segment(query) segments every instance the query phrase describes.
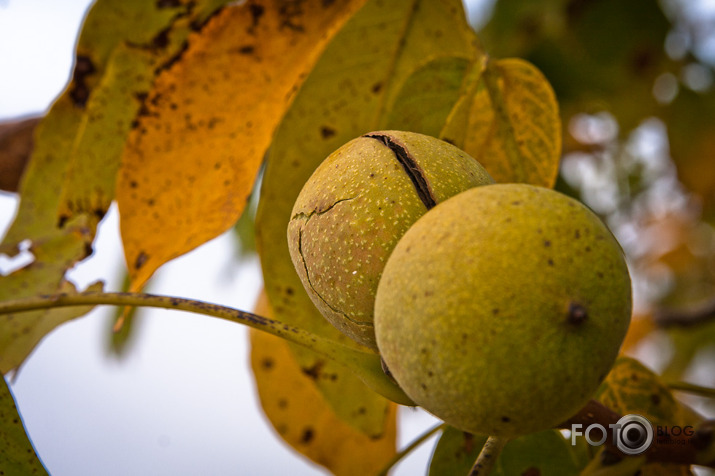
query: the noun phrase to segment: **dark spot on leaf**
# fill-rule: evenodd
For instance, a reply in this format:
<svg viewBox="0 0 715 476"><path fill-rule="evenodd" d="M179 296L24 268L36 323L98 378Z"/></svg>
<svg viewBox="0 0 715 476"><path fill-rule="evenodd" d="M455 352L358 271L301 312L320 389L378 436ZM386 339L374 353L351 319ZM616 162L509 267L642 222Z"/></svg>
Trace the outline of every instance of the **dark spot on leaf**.
<svg viewBox="0 0 715 476"><path fill-rule="evenodd" d="M188 48L188 42L185 41L176 53L162 64L160 65L154 70L154 74L157 75L163 71L168 70L176 63L180 60L185 52Z"/></svg>
<svg viewBox="0 0 715 476"><path fill-rule="evenodd" d="M517 201L519 200L515 201L512 201L511 204L517 206L521 204L521 201Z"/></svg>
<svg viewBox="0 0 715 476"><path fill-rule="evenodd" d="M332 128L327 126L322 126L320 130L321 136L324 139L328 139L334 136L336 133L335 129Z"/></svg>
<svg viewBox="0 0 715 476"><path fill-rule="evenodd" d="M283 409L287 407L288 406L288 402L286 399L280 398L277 403L279 408Z"/></svg>
<svg viewBox="0 0 715 476"><path fill-rule="evenodd" d="M151 42L151 46L156 49L163 49L167 47L169 43L169 32L171 31L171 27L167 27L159 32L159 33L152 38Z"/></svg>
<svg viewBox="0 0 715 476"><path fill-rule="evenodd" d="M302 3L304 2L282 2L279 7L278 12L280 19L280 29L286 28L296 32L301 33L305 31L304 26L298 22L305 17L306 13L303 8Z"/></svg>
<svg viewBox="0 0 715 476"><path fill-rule="evenodd" d="M541 474L540 470L538 468L534 467L530 467L525 470L525 471L521 473L521 476L540 476Z"/></svg>
<svg viewBox="0 0 715 476"><path fill-rule="evenodd" d="M382 89L383 85L382 86L382 82L377 82L379 83L376 83L372 86L371 91L375 94L379 93Z"/></svg>
<svg viewBox="0 0 715 476"><path fill-rule="evenodd" d="M549 266L554 266L554 262L553 259L549 258L547 262Z"/></svg>
<svg viewBox="0 0 715 476"><path fill-rule="evenodd" d="M144 251L141 251L138 255L135 261L134 266L135 270L139 269L145 264L149 257Z"/></svg>
<svg viewBox="0 0 715 476"><path fill-rule="evenodd" d="M130 181L130 184L129 184L131 188L136 188L138 187L138 183L135 181L134 180Z"/></svg>
<svg viewBox="0 0 715 476"><path fill-rule="evenodd" d="M179 0L157 0L156 2L156 6L158 9L169 8L174 8L182 6L181 1Z"/></svg>
<svg viewBox="0 0 715 476"><path fill-rule="evenodd" d="M549 240L544 240L543 245L544 243L544 247L550 247L551 245L551 241Z"/></svg>
<svg viewBox="0 0 715 476"><path fill-rule="evenodd" d="M581 238L580 237L580 232L579 230L575 230L574 234L574 238L577 239Z"/></svg>
<svg viewBox="0 0 715 476"><path fill-rule="evenodd" d="M661 399L659 395L657 394L652 394L650 400L651 398L651 402L655 405L659 405L661 401Z"/></svg>
<svg viewBox="0 0 715 476"><path fill-rule="evenodd" d="M494 308L493 310L492 308L492 314L494 315L498 315L500 311L498 308Z"/></svg>
<svg viewBox="0 0 715 476"><path fill-rule="evenodd" d="M78 55L76 61L73 73L72 86L69 95L76 107L84 108L89 97L90 93L87 83L87 77L96 72L96 68L89 56L83 55Z"/></svg>
<svg viewBox="0 0 715 476"><path fill-rule="evenodd" d="M507 423L511 421L509 417L507 416L502 416L501 419L501 421Z"/></svg>
<svg viewBox="0 0 715 476"><path fill-rule="evenodd" d="M260 22L260 20L263 15L265 10L263 6L251 3L248 7L250 11L252 18L252 22L251 29L257 27Z"/></svg>
<svg viewBox="0 0 715 476"><path fill-rule="evenodd" d="M308 368L302 368L302 371L304 374L312 379L317 380L321 375L321 371L324 364L323 360L318 360L312 367Z"/></svg>
<svg viewBox="0 0 715 476"><path fill-rule="evenodd" d="M290 296L292 296L294 293L294 289L291 287L287 287L286 290L286 294Z"/></svg>
<svg viewBox="0 0 715 476"><path fill-rule="evenodd" d="M138 92L134 94L134 96L140 104L137 113L137 117L145 116L149 116L150 112L146 104L146 101L149 95L145 92Z"/></svg>
<svg viewBox="0 0 715 476"><path fill-rule="evenodd" d="M306 427L303 431L302 435L301 436L301 443L306 444L310 443L310 441L312 441L314 437L314 430L310 427Z"/></svg>
<svg viewBox="0 0 715 476"><path fill-rule="evenodd" d="M274 367L273 366L275 363L272 358L268 357L267 357L262 360L261 361L261 367L265 370L270 370Z"/></svg>
<svg viewBox="0 0 715 476"><path fill-rule="evenodd" d="M247 55L253 54L256 48L252 45L245 45L237 49L240 54Z"/></svg>

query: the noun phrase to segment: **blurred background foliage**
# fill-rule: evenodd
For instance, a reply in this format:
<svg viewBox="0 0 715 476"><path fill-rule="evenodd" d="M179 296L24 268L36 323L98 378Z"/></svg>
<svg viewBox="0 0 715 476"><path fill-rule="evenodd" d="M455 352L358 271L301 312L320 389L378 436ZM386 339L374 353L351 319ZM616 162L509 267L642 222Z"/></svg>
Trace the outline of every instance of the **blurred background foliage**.
<svg viewBox="0 0 715 476"><path fill-rule="evenodd" d="M564 152L557 189L581 199L605 219L622 244L634 278L636 315L624 349L661 372L666 380L694 380L703 385L715 386L715 137L715 91L713 87L713 66L715 62L715 11L704 2L685 0L548 0L537 2L526 0L500 0L486 5L487 16L482 9L473 10L471 19L488 54L499 57L519 56L534 63L552 83L559 101L564 127ZM715 408L705 400L691 400L702 412L711 413Z"/></svg>

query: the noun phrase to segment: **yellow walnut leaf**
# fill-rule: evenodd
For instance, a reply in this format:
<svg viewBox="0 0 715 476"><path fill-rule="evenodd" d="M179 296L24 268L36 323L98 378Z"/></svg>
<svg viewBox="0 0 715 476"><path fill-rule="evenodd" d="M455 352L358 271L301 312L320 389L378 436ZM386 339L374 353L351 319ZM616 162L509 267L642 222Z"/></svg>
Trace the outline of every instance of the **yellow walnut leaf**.
<svg viewBox="0 0 715 476"><path fill-rule="evenodd" d="M678 404L668 387L661 382L658 376L633 358L621 356L616 361L613 367L596 394L596 399L613 410L621 414L636 413L648 418L653 425L681 424Z"/></svg>
<svg viewBox="0 0 715 476"><path fill-rule="evenodd" d="M203 27L200 32L189 37L188 46L180 57L157 77L135 127L130 132L118 178L117 191L122 237L133 290L139 289L159 266L215 237L232 226L243 211L258 170L276 127L303 79L333 35L365 0L342 0L331 2L311 0L299 4L287 4L279 0L252 0L226 7Z"/></svg>
<svg viewBox="0 0 715 476"><path fill-rule="evenodd" d="M32 445L26 434L24 427L11 393L5 380L0 375L0 474L9 476L14 475L44 475L48 474L38 458Z"/></svg>
<svg viewBox="0 0 715 476"><path fill-rule="evenodd" d="M675 399L670 389L662 383L659 377L636 360L630 357L620 356L597 392L596 399L613 410L623 415L634 413L644 416L654 425L661 425L665 426L674 425L683 426L692 423L691 410ZM688 466L662 463L647 463L641 469L642 476L680 475L685 476L692 474Z"/></svg>
<svg viewBox="0 0 715 476"><path fill-rule="evenodd" d="M483 64L474 64L473 70L465 79L464 94L453 110L440 136L464 149L482 164L497 182L520 182L549 187L555 184L561 152L562 131L557 101L551 86L541 72L531 64L520 59L485 60Z"/></svg>
<svg viewBox="0 0 715 476"><path fill-rule="evenodd" d="M314 382L314 374L305 371L297 362L288 344L285 340L252 329L250 333L251 349L251 364L263 411L280 437L293 448L311 460L323 466L336 475L357 475L374 474L385 465L395 453L396 437L396 405L390 402L384 409L382 432L375 434L366 434L338 417L323 397ZM257 312L266 314L266 304L264 296ZM346 393L342 398L349 399L356 397ZM350 372L346 370L339 378L347 377ZM362 410L369 411L367 406Z"/></svg>
<svg viewBox="0 0 715 476"><path fill-rule="evenodd" d="M82 212L101 217L106 211L114 197L117 170L127 135L156 74L180 52L190 31L197 28L227 0L201 0L166 2L148 2L144 0L127 0L120 2L109 0L100 0L94 4L84 24L77 50L77 59L73 83L67 91L75 107L83 112L70 148L65 152L70 156L58 211L63 222Z"/></svg>

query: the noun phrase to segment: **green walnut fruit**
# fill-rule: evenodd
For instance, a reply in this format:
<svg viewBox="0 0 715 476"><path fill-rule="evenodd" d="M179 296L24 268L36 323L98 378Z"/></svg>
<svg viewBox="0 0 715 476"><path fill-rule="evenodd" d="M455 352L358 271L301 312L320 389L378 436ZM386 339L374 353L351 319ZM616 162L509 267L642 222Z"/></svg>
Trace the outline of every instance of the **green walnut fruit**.
<svg viewBox="0 0 715 476"><path fill-rule="evenodd" d="M373 324L374 297L385 262L399 239L416 220L436 204L464 190L494 181L475 159L448 143L422 134L394 131L380 131L370 133L350 141L330 155L315 171L303 187L294 206L288 228L288 239L290 255L302 282L312 301L320 311L335 327L361 344L376 348Z"/></svg>
<svg viewBox="0 0 715 476"><path fill-rule="evenodd" d="M629 325L632 305L629 273L619 244L599 218L579 202L549 189L522 184L498 184L471 189L449 199L429 211L410 228L396 246L385 267L375 300L375 328L378 348L392 376L414 402L458 429L472 433L510 437L550 428L570 418L589 400L612 366Z"/></svg>

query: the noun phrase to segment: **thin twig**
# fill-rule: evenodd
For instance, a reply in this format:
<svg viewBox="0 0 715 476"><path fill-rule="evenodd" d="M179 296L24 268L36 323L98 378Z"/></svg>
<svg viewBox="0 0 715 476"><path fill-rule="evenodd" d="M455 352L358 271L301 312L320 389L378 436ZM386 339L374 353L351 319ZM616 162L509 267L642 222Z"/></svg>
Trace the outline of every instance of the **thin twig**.
<svg viewBox="0 0 715 476"><path fill-rule="evenodd" d="M469 474L469 476L488 476L491 472L502 450L508 441L508 438L496 436L489 436L482 449Z"/></svg>
<svg viewBox="0 0 715 476"><path fill-rule="evenodd" d="M36 296L29 298L0 302L0 314L9 314L50 308L89 305L105 305L149 307L178 310L211 316L243 324L313 349L320 353L332 358L335 354L334 343L299 328L293 327L276 320L271 319L248 312L228 307L196 300L176 297L141 293L121 292L86 292L86 293L46 295Z"/></svg>
<svg viewBox="0 0 715 476"><path fill-rule="evenodd" d="M715 398L715 389L694 384L686 382L671 382L666 385L672 390L680 391L698 395L704 397L711 398Z"/></svg>
<svg viewBox="0 0 715 476"><path fill-rule="evenodd" d="M414 440L402 450L394 455L393 457L377 475L378 476L387 476L388 472L402 459L415 449L417 447L433 435L447 426L443 423L435 426L429 429Z"/></svg>
<svg viewBox="0 0 715 476"><path fill-rule="evenodd" d="M384 374L381 367L379 355L371 351L349 347L336 341L319 336L305 330L279 321L241 310L206 302L178 297L126 292L85 292L68 294L44 295L29 298L0 302L0 314L11 314L49 308L95 305L136 306L178 310L215 317L243 324L285 339L309 349L350 369L372 389L391 400L404 405L414 405L398 386L390 381Z"/></svg>
<svg viewBox="0 0 715 476"><path fill-rule="evenodd" d="M654 311L653 319L656 325L660 327L688 327L703 324L715 320L715 298L694 306L680 309L672 308L665 308Z"/></svg>

